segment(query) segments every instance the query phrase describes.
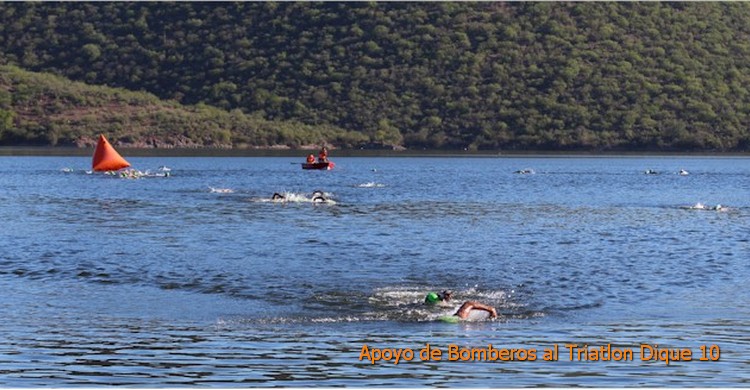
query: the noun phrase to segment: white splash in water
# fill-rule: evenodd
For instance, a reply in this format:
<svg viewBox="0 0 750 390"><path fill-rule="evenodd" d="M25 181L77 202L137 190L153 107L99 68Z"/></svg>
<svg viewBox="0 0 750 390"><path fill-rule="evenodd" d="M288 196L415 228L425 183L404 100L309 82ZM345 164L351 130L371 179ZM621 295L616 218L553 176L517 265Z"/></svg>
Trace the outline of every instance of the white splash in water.
<svg viewBox="0 0 750 390"><path fill-rule="evenodd" d="M386 187L385 184L378 183L374 182L368 182L366 183L359 184L355 187L362 188L381 188Z"/></svg>
<svg viewBox="0 0 750 390"><path fill-rule="evenodd" d="M683 209L694 210L700 210L717 211L721 212L725 211L729 211L729 208L720 204L718 204L714 206L709 206L699 202L692 206L686 206L682 207Z"/></svg>
<svg viewBox="0 0 750 390"><path fill-rule="evenodd" d="M265 203L265 202L276 203L316 203L333 205L337 203L331 198L331 194L323 191L316 191L309 195L302 193L286 192L278 193L274 193L274 195L269 198L254 198L250 201Z"/></svg>

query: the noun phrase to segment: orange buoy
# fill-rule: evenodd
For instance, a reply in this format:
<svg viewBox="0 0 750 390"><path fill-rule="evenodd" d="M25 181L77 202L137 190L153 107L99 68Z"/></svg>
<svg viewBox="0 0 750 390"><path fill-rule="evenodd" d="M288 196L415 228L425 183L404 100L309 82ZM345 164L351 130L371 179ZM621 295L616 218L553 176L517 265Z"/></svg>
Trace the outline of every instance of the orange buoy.
<svg viewBox="0 0 750 390"><path fill-rule="evenodd" d="M95 171L114 171L131 166L114 148L103 135L100 135L92 161L92 169Z"/></svg>

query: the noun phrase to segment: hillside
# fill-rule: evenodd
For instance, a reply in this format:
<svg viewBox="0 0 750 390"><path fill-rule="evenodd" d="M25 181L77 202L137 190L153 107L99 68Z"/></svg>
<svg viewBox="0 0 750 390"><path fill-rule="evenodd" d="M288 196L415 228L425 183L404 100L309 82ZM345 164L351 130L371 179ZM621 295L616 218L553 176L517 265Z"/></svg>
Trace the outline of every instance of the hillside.
<svg viewBox="0 0 750 390"><path fill-rule="evenodd" d="M220 118L243 114L253 124L292 121L312 126L290 128L299 138L296 144L325 140L345 146L371 141L417 148L521 149L552 150L695 150L742 151L750 148L750 3L690 3L629 2L573 3L357 2L125 3L4 3L0 4L0 62L37 72L49 72L82 82L148 92L161 99L188 105L204 104L218 108L212 112ZM265 145L283 143L295 137L263 130L242 130L227 123L206 129L196 124L188 138L199 143ZM58 127L46 127L38 117L37 139L61 140ZM137 130L136 140L146 135Z"/></svg>
<svg viewBox="0 0 750 390"><path fill-rule="evenodd" d="M364 139L360 134L349 132L330 126L312 126L290 121L271 121L234 110L230 112L201 104L194 106L184 106L178 103L163 101L151 94L121 89L88 85L52 75L25 71L12 66L0 66L0 143L7 145L75 145L81 147L95 145L98 134L104 133L117 145L136 147L182 148L201 147L229 148L236 147L313 147L323 140L330 140L341 145L360 144Z"/></svg>

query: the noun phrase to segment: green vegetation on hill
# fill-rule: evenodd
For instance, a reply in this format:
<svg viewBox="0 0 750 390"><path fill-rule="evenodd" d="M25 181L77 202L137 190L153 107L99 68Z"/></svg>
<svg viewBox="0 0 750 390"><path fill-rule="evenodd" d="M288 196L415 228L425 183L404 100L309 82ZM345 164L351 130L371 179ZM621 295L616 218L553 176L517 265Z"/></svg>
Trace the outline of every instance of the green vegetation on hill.
<svg viewBox="0 0 750 390"><path fill-rule="evenodd" d="M365 141L361 134L326 125L312 126L290 121L269 121L254 115L247 115L238 110L227 111L204 105L186 106L173 102L163 101L148 93L128 91L120 88L91 86L52 75L25 71L12 66L0 66L0 142L5 144L60 145L90 146L95 144L98 134L105 133L115 144L138 147L267 147L281 145L295 147L316 144L326 139L348 147Z"/></svg>
<svg viewBox="0 0 750 390"><path fill-rule="evenodd" d="M204 104L218 108L177 108L173 103L150 102L160 110L123 110L117 123L123 133L141 141L153 127L136 128L130 121L155 121L201 144L271 144L319 142L323 139L345 147L370 142L432 148L583 150L750 150L750 3L664 3L652 2L552 3L446 2L411 3L265 2L215 3L196 2L12 3L0 3L0 62L39 72L49 72L87 83L150 92L159 98L189 105ZM0 91L0 130L15 126L45 142L75 139L76 125L61 129L62 121L50 127L28 112L42 109L29 102L24 113L8 109L19 106L15 94ZM277 120L304 123L307 127L288 124L287 130L271 129ZM36 122L39 126L18 125L19 121ZM188 122L191 130L178 130ZM189 120L177 113L190 112Z"/></svg>

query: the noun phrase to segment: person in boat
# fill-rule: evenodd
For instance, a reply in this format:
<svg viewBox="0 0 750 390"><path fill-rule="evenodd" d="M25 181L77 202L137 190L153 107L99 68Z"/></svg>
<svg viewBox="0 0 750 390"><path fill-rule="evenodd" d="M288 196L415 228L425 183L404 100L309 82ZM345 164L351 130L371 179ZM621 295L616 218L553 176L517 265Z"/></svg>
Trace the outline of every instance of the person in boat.
<svg viewBox="0 0 750 390"><path fill-rule="evenodd" d="M453 315L463 319L467 319L473 310L479 310L488 312L490 318L497 318L497 313L494 307L474 301L466 301L461 306ZM427 304L436 304L440 302L449 302L452 298L452 292L447 290L440 293L431 292L426 295L425 302Z"/></svg>
<svg viewBox="0 0 750 390"><path fill-rule="evenodd" d="M320 163L324 163L328 162L328 152L326 147L324 145L319 152L318 161Z"/></svg>
<svg viewBox="0 0 750 390"><path fill-rule="evenodd" d="M312 153L308 155L306 161L307 164L311 164L315 163L315 157Z"/></svg>

